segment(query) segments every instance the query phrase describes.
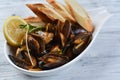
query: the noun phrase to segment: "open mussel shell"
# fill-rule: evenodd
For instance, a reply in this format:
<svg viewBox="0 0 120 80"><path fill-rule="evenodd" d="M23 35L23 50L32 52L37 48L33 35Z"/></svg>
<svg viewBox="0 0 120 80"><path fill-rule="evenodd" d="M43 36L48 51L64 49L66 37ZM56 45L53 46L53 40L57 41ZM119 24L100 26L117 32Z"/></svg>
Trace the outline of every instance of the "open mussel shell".
<svg viewBox="0 0 120 80"><path fill-rule="evenodd" d="M31 33L31 34L33 37L34 38L38 41L40 48L39 47L39 52L38 55L41 51L42 53L45 49L45 42L41 36L39 34ZM29 44L29 43L28 42L28 44ZM34 46L34 45L33 44L33 46Z"/></svg>
<svg viewBox="0 0 120 80"><path fill-rule="evenodd" d="M31 68L32 68L31 64L23 60L21 60L14 56L10 55L9 56L9 57L14 64L24 69L28 69L27 70Z"/></svg>
<svg viewBox="0 0 120 80"><path fill-rule="evenodd" d="M66 52L63 52L63 55L68 57L70 61L71 60L74 59L76 55L74 54L73 53L73 46L71 44L71 46L64 48L67 50L63 50Z"/></svg>
<svg viewBox="0 0 120 80"><path fill-rule="evenodd" d="M30 50L31 51L33 52L31 53L39 54L39 53L44 51L45 49L45 42L43 38L38 34L34 33L29 33L28 36L28 41L27 39L28 43L28 46ZM23 39L22 45L26 45L26 34Z"/></svg>
<svg viewBox="0 0 120 80"><path fill-rule="evenodd" d="M28 46L31 52L33 53L34 51L35 54L39 54L40 53L40 49L41 45L40 47L39 43L33 36L29 35L28 36Z"/></svg>
<svg viewBox="0 0 120 80"><path fill-rule="evenodd" d="M61 40L60 32L61 32L63 26L59 20L57 20L54 22L56 25L54 26L55 28L54 35L55 33L54 42L58 41L57 42L56 44L61 45L62 45ZM56 24L56 23L57 23L58 24Z"/></svg>
<svg viewBox="0 0 120 80"><path fill-rule="evenodd" d="M62 30L64 23L60 22L62 21L56 20L51 23L54 27L56 29L54 30L55 34L57 34L62 31Z"/></svg>
<svg viewBox="0 0 120 80"><path fill-rule="evenodd" d="M66 20L63 27L61 32L59 33L60 35L62 46L64 47L67 41L68 40L71 33L71 25L70 21Z"/></svg>
<svg viewBox="0 0 120 80"><path fill-rule="evenodd" d="M59 20L55 20L54 23L51 24L53 24L55 28L54 33L55 34L54 38L54 42L59 45L62 47L64 47L70 35L71 31L71 24L69 20L66 20L65 23L61 23ZM56 42L57 40L57 43Z"/></svg>
<svg viewBox="0 0 120 80"><path fill-rule="evenodd" d="M63 51L63 55L68 56L70 60L71 60L81 53L84 49L88 46L92 39L92 34L88 32L86 32L78 34L75 36L69 41L67 43L64 47L62 53Z"/></svg>
<svg viewBox="0 0 120 80"><path fill-rule="evenodd" d="M26 47L24 46L22 46L16 50L16 53L15 58L17 58L18 59L18 63L22 65L23 64L19 63L20 61L24 61L25 63L31 64L31 65L33 67L37 65L37 62L35 57L31 54L30 55L33 63L32 64L31 63L30 60L28 53L26 50ZM17 61L16 62L17 64ZM27 66L26 65L26 67L27 67Z"/></svg>
<svg viewBox="0 0 120 80"><path fill-rule="evenodd" d="M71 31L71 25L70 21L66 20L62 29L62 32L65 38L68 39L70 35Z"/></svg>
<svg viewBox="0 0 120 80"><path fill-rule="evenodd" d="M71 33L71 24L69 20L66 20L65 23L60 22L59 20L54 20L56 21L52 21L54 22L50 24L50 23L46 26L47 30L48 31L52 31L52 29L54 34L53 43L54 43L62 47L64 46ZM51 29L51 27L52 27L52 28Z"/></svg>
<svg viewBox="0 0 120 80"><path fill-rule="evenodd" d="M78 40L77 43L76 45L75 43L73 50L73 54L79 55L77 54L79 54L88 46L92 39L92 34L90 33L83 33L85 34L80 35L82 34L78 34L75 38L74 43L77 39Z"/></svg>
<svg viewBox="0 0 120 80"><path fill-rule="evenodd" d="M39 61L40 59L39 63L39 67L44 70L52 69L60 66L68 62L68 58L66 56L58 55L60 54L49 53L51 54L47 54L42 57L40 57Z"/></svg>
<svg viewBox="0 0 120 80"><path fill-rule="evenodd" d="M71 32L73 33L71 34L77 35L78 34L87 32L81 25L76 22L74 22L71 27L72 28Z"/></svg>
<svg viewBox="0 0 120 80"><path fill-rule="evenodd" d="M45 31L48 32L54 32L55 28L54 25L50 24L52 23L47 23L45 26Z"/></svg>
<svg viewBox="0 0 120 80"><path fill-rule="evenodd" d="M24 46L22 46L16 50L16 56L15 57L22 61L26 62L27 63L31 64L28 54L26 50L26 47ZM32 65L33 67L37 65L37 62L34 56L32 54L31 57L33 64ZM19 62L18 61L18 63L19 63Z"/></svg>

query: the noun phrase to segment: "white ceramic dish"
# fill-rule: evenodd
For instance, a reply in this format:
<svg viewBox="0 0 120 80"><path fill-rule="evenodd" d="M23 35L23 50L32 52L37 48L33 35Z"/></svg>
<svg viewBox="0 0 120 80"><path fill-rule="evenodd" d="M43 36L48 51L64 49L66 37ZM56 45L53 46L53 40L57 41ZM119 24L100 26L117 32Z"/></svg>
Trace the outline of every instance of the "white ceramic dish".
<svg viewBox="0 0 120 80"><path fill-rule="evenodd" d="M90 44L89 45L81 54L71 61L60 67L54 69L42 71L29 71L21 68L17 66L12 62L8 56L8 55L12 53L12 52L9 45L5 42L4 48L4 52L7 59L9 63L19 71L25 74L32 76L40 76L38 77L43 76L47 76L56 75L64 71L75 64L80 58L81 60L81 58L89 49L92 45L96 38L96 37L101 29L101 28L105 22L109 19L111 15L104 7L99 7L101 8L97 8L89 11L87 12L89 13L93 23L95 27L95 31L93 33L93 38ZM6 17L7 17L13 14L24 17L27 17L31 15L35 15L27 8L25 7L27 6L19 5L21 6L12 7L14 8L9 8L8 10L10 14L7 15Z"/></svg>

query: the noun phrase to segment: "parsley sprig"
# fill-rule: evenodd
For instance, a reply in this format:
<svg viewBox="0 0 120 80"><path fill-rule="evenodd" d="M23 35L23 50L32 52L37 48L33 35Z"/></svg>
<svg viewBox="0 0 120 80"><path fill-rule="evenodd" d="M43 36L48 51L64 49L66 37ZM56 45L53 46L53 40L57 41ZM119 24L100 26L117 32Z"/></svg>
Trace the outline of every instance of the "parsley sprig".
<svg viewBox="0 0 120 80"><path fill-rule="evenodd" d="M33 26L29 24L24 24L26 25L20 24L22 25L19 25L21 29L27 28L29 32L32 32L37 31L42 29L44 27L39 27Z"/></svg>

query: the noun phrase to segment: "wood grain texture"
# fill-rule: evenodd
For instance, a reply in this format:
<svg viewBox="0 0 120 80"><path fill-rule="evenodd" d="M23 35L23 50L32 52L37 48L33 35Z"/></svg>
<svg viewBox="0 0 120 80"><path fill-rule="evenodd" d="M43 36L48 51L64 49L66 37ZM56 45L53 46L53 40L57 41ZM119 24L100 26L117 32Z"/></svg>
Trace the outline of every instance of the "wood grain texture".
<svg viewBox="0 0 120 80"><path fill-rule="evenodd" d="M108 20L104 25L97 38L95 42L91 48L89 49L88 53L84 55L82 59L78 61L78 63L69 69L65 72L60 75L53 76L49 77L43 77L37 78L24 75L16 71L16 69L11 66L6 59L4 55L3 48L5 40L3 36L2 29L3 23L6 17L6 15L9 16L9 12L5 11L3 15L1 12L3 11L8 8L9 8L9 6L17 5L34 2L36 1L39 2L39 0L33 0L35 1L29 0L0 0L0 28L1 26L0 33L0 43L1 41L0 48L0 80L120 80L120 1L118 0L100 0L100 4L95 1L89 0L93 2L89 5L90 2L87 2L87 0L81 0L80 3L87 8L91 8L101 6L105 6L110 12L114 14L115 15Z"/></svg>

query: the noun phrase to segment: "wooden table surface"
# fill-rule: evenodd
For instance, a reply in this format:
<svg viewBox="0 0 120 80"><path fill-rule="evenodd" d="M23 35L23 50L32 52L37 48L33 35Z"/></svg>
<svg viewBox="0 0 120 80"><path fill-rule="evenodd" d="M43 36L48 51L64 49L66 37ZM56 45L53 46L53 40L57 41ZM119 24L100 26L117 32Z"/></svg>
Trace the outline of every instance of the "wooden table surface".
<svg viewBox="0 0 120 80"><path fill-rule="evenodd" d="M23 74L16 71L16 69L11 66L5 58L3 48L5 40L3 36L2 28L5 16L10 13L8 12L4 13L4 14L0 14L0 27L1 27L0 32L0 54L0 80L120 80L120 0L98 0L99 1L101 1L98 3L97 0L92 0L88 0L91 2L87 2L87 0L81 0L81 1L78 0L81 4L87 8L92 8L100 6L105 6L108 10L110 12L115 15L109 19L104 25L93 45L89 50L88 53L85 54L79 62L67 71L62 74L57 76L43 77L38 78L27 76ZM1 13L1 11L7 8L9 8L9 6L28 3L33 2L39 2L39 0L0 0L0 13ZM92 4L89 4L90 3Z"/></svg>

